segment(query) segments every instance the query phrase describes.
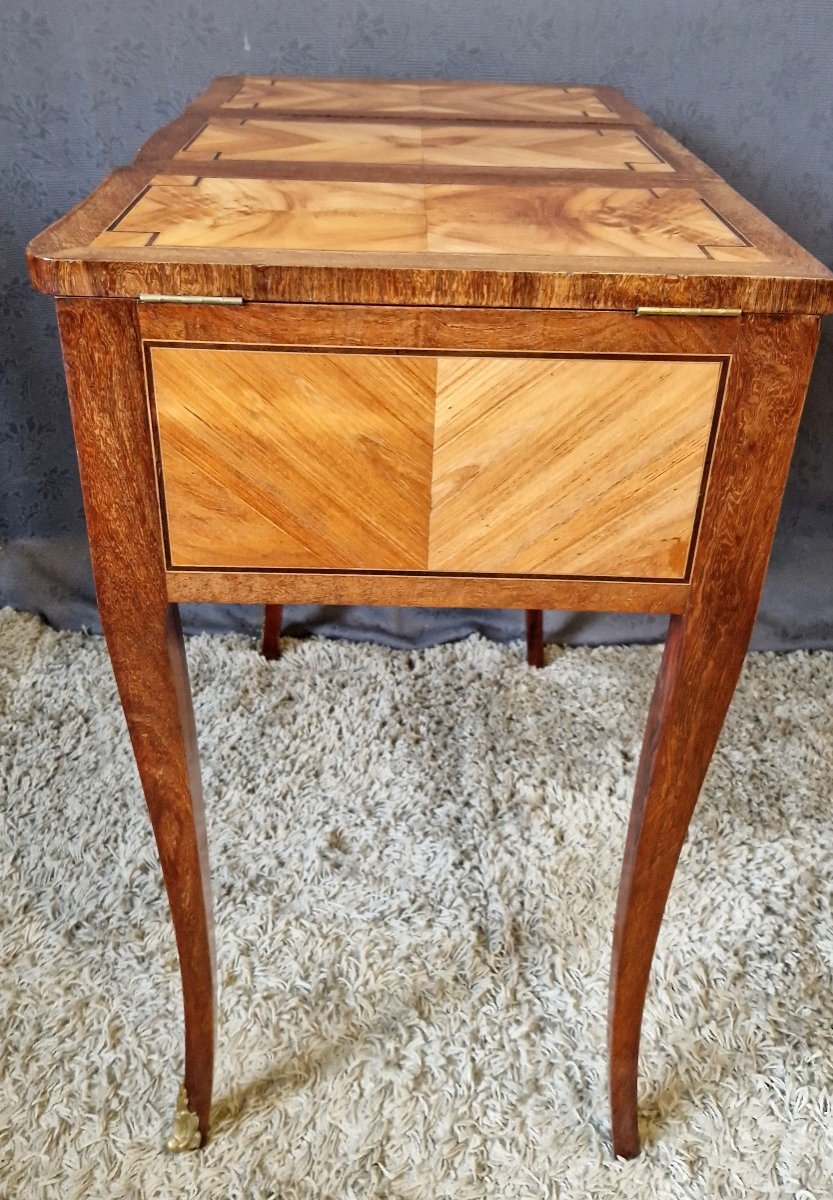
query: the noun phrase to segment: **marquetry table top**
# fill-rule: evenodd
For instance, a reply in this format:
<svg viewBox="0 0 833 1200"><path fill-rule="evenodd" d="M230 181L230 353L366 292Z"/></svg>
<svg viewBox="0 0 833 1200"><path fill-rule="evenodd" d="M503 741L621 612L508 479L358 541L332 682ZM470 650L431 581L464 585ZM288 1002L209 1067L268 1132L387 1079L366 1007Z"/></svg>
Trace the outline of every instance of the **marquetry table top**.
<svg viewBox="0 0 833 1200"><path fill-rule="evenodd" d="M87 200L34 241L28 250L34 280L47 293L84 295L188 294L291 301L506 305L516 307L615 308L669 304L741 307L752 312L833 310L833 275L611 87L512 84L234 77L220 79L142 147L133 165L113 172Z"/></svg>

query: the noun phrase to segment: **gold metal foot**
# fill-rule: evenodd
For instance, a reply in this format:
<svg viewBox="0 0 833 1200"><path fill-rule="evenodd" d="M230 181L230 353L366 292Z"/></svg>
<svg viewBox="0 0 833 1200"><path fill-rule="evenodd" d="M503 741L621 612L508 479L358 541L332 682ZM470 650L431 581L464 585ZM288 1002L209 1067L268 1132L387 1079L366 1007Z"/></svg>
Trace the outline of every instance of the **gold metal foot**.
<svg viewBox="0 0 833 1200"><path fill-rule="evenodd" d="M166 1144L169 1152L178 1153L193 1150L199 1148L202 1140L199 1125L198 1117L190 1111L187 1093L184 1083L179 1088L175 1112L169 1137Z"/></svg>

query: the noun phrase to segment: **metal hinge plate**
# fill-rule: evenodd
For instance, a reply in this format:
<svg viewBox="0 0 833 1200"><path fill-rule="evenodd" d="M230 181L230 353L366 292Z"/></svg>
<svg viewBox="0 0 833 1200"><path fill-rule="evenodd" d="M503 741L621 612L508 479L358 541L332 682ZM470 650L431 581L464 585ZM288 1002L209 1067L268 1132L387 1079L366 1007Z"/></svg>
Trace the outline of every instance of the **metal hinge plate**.
<svg viewBox="0 0 833 1200"><path fill-rule="evenodd" d="M204 296L159 294L145 293L138 296L139 302L152 303L165 303L236 306L242 305L244 301L242 297L236 296Z"/></svg>

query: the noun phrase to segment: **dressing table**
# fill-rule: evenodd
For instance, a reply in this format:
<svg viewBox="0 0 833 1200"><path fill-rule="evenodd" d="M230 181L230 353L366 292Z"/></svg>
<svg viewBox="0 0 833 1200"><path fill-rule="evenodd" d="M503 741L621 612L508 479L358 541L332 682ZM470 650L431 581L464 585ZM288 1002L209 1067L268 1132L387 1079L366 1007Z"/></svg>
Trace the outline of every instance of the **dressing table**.
<svg viewBox="0 0 833 1200"><path fill-rule="evenodd" d="M73 210L32 242L27 255L34 286L56 298L99 607L161 860L177 940L185 1006L184 1076L169 1147L194 1149L209 1131L217 1002L209 874L195 731L177 604L199 602L272 606L268 651L274 652L284 603L507 607L537 612L553 609L665 613L670 624L639 763L615 921L610 999L609 1054L613 1149L625 1157L639 1152L636 1089L641 1018L654 947L681 845L747 650L823 313L833 309L832 275L617 91L601 86L232 77L219 79Z"/></svg>

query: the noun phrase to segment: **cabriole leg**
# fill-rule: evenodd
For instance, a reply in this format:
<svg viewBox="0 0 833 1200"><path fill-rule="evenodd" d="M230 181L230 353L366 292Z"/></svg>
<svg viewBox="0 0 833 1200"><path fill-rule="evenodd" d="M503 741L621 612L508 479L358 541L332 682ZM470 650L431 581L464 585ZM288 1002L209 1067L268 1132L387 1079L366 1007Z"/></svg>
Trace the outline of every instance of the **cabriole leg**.
<svg viewBox="0 0 833 1200"><path fill-rule="evenodd" d="M190 1150L207 1134L211 1104L216 1012L213 931L205 824L192 705L178 610L169 603L136 316L135 302L120 300L90 301L59 301L59 318L100 616L156 840L174 926L183 988L185 1034L184 1095L180 1096L170 1147Z"/></svg>
<svg viewBox="0 0 833 1200"><path fill-rule="evenodd" d="M609 1061L613 1147L618 1156L634 1157L640 1149L637 1115L637 1079L641 1021L654 948L681 847L740 672L751 634L818 335L817 318L743 317L740 321L705 501L688 602L683 616L673 616L647 723L636 782L615 918L609 1016Z"/></svg>

